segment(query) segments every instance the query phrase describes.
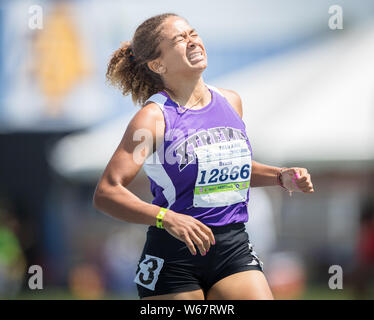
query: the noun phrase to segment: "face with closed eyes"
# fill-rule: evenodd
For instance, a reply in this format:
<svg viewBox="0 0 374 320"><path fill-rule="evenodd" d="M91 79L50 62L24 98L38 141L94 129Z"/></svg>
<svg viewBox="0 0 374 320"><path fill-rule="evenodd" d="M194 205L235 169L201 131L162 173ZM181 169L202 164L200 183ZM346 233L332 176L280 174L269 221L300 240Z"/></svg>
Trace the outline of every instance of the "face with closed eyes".
<svg viewBox="0 0 374 320"><path fill-rule="evenodd" d="M202 73L207 66L207 60L206 51L201 38L199 36L196 30L189 25L183 18L174 16L166 19L162 25L162 31L161 31L163 38L159 46L161 53L160 57L148 63L148 66L154 71L158 73L163 77L166 77L171 74L178 74L187 75L193 73Z"/></svg>

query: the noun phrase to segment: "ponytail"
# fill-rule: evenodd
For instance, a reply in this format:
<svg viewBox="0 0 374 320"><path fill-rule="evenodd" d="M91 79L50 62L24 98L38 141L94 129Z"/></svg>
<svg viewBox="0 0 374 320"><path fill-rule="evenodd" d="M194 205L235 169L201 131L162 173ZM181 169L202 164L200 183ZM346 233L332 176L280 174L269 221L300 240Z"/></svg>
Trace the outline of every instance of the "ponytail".
<svg viewBox="0 0 374 320"><path fill-rule="evenodd" d="M166 13L148 19L139 26L136 31L132 41L123 42L120 48L114 52L108 64L106 75L107 80L113 85L121 90L123 95L131 94L134 104L138 104L143 105L149 97L165 88L161 76L149 69L147 62L157 59L161 54L158 46L161 41L161 24L168 16L178 16L172 13Z"/></svg>

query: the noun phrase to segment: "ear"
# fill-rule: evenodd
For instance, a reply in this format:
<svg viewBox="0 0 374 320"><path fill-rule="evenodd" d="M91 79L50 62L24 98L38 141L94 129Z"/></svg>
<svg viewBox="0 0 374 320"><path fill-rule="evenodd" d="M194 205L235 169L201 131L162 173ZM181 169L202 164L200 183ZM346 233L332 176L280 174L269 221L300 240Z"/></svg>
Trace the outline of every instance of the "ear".
<svg viewBox="0 0 374 320"><path fill-rule="evenodd" d="M149 62L147 62L149 69L156 73L161 74L165 73L166 69L159 61L160 60L156 59Z"/></svg>

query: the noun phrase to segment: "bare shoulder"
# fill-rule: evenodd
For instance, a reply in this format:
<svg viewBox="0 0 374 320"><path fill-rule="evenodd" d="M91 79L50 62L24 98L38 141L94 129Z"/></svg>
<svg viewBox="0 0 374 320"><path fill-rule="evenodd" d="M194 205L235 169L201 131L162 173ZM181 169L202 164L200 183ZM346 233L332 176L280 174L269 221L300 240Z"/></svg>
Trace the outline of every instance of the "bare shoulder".
<svg viewBox="0 0 374 320"><path fill-rule="evenodd" d="M139 109L133 117L130 122L129 127L131 131L139 129L149 129L153 131L155 128L155 124L160 122L164 122L162 110L160 108L157 103L153 102L149 102Z"/></svg>
<svg viewBox="0 0 374 320"><path fill-rule="evenodd" d="M121 142L127 150L133 151L137 145L143 142L143 140L151 139L151 140L155 146L156 140L160 142L163 138L165 128L164 123L164 119L162 111L158 105L153 102L149 102L138 110L128 124L126 131ZM136 139L133 137L138 137Z"/></svg>
<svg viewBox="0 0 374 320"><path fill-rule="evenodd" d="M225 97L237 112L238 113L241 118L243 113L242 108L242 103L241 99L239 95L236 91L228 89L219 88L219 89L223 94Z"/></svg>
<svg viewBox="0 0 374 320"><path fill-rule="evenodd" d="M133 118L137 117L142 119L147 122L151 122L157 120L163 120L163 115L162 111L157 103L153 102L149 102L143 106L136 114Z"/></svg>

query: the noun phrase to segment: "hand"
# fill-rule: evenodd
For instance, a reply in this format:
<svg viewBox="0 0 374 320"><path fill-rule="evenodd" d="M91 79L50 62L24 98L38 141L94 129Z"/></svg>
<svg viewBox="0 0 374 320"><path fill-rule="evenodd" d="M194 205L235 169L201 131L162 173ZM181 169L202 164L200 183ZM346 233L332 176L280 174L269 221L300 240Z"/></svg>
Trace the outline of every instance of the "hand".
<svg viewBox="0 0 374 320"><path fill-rule="evenodd" d="M281 179L284 187L287 188L290 193L295 192L313 193L314 191L313 184L312 184L310 175L307 170L308 169L295 167L293 168L289 168L283 171L281 175Z"/></svg>
<svg viewBox="0 0 374 320"><path fill-rule="evenodd" d="M186 243L187 247L193 255L196 255L196 251L194 243L199 249L201 255L205 255L209 249L211 244L215 245L215 241L213 233L210 228L191 216L183 214L177 213L169 209L165 214L163 220L163 224L166 231L176 238Z"/></svg>

